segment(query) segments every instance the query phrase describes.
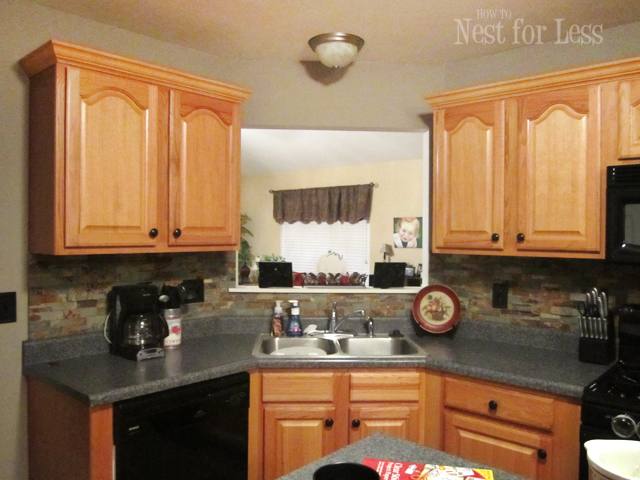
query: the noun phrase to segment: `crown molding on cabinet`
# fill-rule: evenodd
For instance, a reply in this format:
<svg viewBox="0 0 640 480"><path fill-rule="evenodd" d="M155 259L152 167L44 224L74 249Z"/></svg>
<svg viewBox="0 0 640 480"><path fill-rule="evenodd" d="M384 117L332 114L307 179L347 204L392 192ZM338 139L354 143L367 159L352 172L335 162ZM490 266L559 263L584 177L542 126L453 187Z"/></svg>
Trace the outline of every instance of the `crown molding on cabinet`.
<svg viewBox="0 0 640 480"><path fill-rule="evenodd" d="M151 64L109 53L52 39L23 58L20 62L22 68L30 78L57 63L61 63L72 66L95 70L114 75L123 75L157 85L181 89L185 91L201 94L211 95L230 102L239 103L247 99L252 92L248 89L190 74L169 68Z"/></svg>
<svg viewBox="0 0 640 480"><path fill-rule="evenodd" d="M500 98L534 93L554 89L572 87L597 82L602 82L640 75L640 56L627 59L543 74L534 76L447 91L425 96L426 101L435 109L449 106L493 100Z"/></svg>

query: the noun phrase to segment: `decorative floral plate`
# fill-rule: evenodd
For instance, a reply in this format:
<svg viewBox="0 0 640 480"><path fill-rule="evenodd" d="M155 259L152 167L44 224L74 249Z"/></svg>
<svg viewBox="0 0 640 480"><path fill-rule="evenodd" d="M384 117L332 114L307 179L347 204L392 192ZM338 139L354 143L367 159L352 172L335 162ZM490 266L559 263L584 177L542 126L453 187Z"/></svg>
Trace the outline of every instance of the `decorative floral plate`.
<svg viewBox="0 0 640 480"><path fill-rule="evenodd" d="M414 319L418 326L427 332L439 334L447 332L454 328L459 321L460 315L460 305L459 298L452 289L442 285L430 285L420 290L416 296L413 303L412 311Z"/></svg>

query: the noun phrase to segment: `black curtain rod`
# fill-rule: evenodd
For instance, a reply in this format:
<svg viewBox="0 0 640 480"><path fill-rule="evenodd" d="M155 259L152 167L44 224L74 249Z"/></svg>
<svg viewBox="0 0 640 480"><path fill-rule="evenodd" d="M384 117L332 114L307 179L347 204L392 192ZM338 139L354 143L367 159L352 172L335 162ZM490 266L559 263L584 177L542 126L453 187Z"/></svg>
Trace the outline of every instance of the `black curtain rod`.
<svg viewBox="0 0 640 480"><path fill-rule="evenodd" d="M369 185L375 188L376 188L380 185L379 184L374 182L370 182ZM311 188L333 188L331 187L308 187ZM274 193L275 191L271 189L267 191L270 193Z"/></svg>

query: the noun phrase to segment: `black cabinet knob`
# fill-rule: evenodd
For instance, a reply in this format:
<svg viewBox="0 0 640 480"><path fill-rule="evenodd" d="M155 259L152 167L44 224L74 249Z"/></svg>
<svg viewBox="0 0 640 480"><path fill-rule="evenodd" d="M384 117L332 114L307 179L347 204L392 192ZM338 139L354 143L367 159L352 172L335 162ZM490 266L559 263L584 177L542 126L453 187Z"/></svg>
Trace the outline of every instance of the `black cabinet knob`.
<svg viewBox="0 0 640 480"><path fill-rule="evenodd" d="M178 238L180 237L182 233L181 229L177 228L173 231L173 234L174 238Z"/></svg>
<svg viewBox="0 0 640 480"><path fill-rule="evenodd" d="M545 460L547 457L547 452L546 450L541 448L537 450L537 455L540 460Z"/></svg>
<svg viewBox="0 0 640 480"><path fill-rule="evenodd" d="M359 427L361 422L360 421L359 419L355 419L353 420L352 420L351 424L353 428L357 428Z"/></svg>
<svg viewBox="0 0 640 480"><path fill-rule="evenodd" d="M518 233L516 237L517 242L520 243L524 242L525 238L525 235L522 233Z"/></svg>
<svg viewBox="0 0 640 480"><path fill-rule="evenodd" d="M325 419L324 423L327 428L331 428L334 424L334 420L331 418L327 418L329 419Z"/></svg>
<svg viewBox="0 0 640 480"><path fill-rule="evenodd" d="M149 232L149 237L154 238L156 238L157 237L159 232L157 228L151 228Z"/></svg>
<svg viewBox="0 0 640 480"><path fill-rule="evenodd" d="M488 407L490 411L496 411L498 408L498 403L494 400L490 400L488 403Z"/></svg>
<svg viewBox="0 0 640 480"><path fill-rule="evenodd" d="M493 233L491 236L491 241L494 242L498 242L500 239L500 235L497 233Z"/></svg>

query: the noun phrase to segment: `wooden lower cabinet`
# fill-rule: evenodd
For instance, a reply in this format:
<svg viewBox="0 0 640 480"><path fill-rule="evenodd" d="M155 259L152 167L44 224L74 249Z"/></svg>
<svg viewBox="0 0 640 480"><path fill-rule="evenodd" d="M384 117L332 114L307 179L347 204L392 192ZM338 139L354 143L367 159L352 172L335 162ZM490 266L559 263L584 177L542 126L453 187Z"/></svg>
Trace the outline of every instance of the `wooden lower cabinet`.
<svg viewBox="0 0 640 480"><path fill-rule="evenodd" d="M303 466L333 451L339 447L335 426L336 409L333 405L311 404L276 404L264 406L264 471L266 479L274 479Z"/></svg>
<svg viewBox="0 0 640 480"><path fill-rule="evenodd" d="M351 443L359 440L374 433L380 433L415 442L420 442L421 429L420 425L419 404L412 404L399 405L387 404L370 404L351 406L349 412L349 442Z"/></svg>
<svg viewBox="0 0 640 480"><path fill-rule="evenodd" d="M552 441L549 435L534 430L445 409L444 418L444 447L447 452L467 459L483 463L533 479L553 479L551 464L553 460Z"/></svg>
<svg viewBox="0 0 640 480"><path fill-rule="evenodd" d="M382 433L423 444L426 421L424 395L425 373L416 369L367 369L350 371L324 370L299 371L275 370L252 374L252 398L250 436L250 457L249 480L273 480L322 457L333 451L374 433Z"/></svg>
<svg viewBox="0 0 640 480"><path fill-rule="evenodd" d="M531 479L548 479L577 480L579 468L579 452L580 404L568 399L515 387L450 375L446 375L442 383L441 408L443 419L441 448L449 453L515 473Z"/></svg>

